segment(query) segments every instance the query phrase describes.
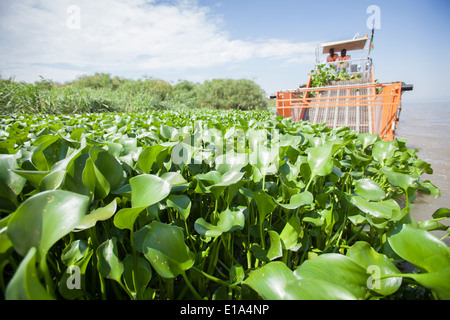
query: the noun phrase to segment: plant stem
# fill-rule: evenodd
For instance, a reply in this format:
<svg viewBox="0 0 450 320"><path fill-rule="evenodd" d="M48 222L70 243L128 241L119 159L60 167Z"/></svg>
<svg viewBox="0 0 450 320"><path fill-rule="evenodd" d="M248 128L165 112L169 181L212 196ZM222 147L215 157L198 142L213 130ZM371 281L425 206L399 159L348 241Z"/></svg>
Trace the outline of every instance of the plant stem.
<svg viewBox="0 0 450 320"><path fill-rule="evenodd" d="M229 283L211 275L206 273L203 271L195 267L192 267L192 268L200 273L205 277L210 280L220 284L229 287L233 285Z"/></svg>
<svg viewBox="0 0 450 320"><path fill-rule="evenodd" d="M43 272L45 279L46 286L47 290L50 295L54 296L54 291L51 276L48 267L46 255L45 255L41 258L40 262L39 267L40 265L40 270Z"/></svg>
<svg viewBox="0 0 450 320"><path fill-rule="evenodd" d="M182 275L185 282L188 287L197 299L202 300L202 298L199 294L195 289L186 275L185 271L180 274ZM197 271L203 274L203 271L200 270L193 267Z"/></svg>

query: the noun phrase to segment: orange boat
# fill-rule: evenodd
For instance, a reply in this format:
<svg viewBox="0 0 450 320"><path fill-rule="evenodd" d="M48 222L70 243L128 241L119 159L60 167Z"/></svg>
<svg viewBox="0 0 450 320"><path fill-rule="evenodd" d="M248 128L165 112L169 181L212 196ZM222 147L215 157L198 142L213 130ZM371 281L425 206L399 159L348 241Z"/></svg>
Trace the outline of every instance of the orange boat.
<svg viewBox="0 0 450 320"><path fill-rule="evenodd" d="M359 39L357 35L350 40L320 44L316 51L316 62L315 67L306 84L298 89L279 91L276 95L276 107L278 115L290 118L294 121L308 121L314 124L325 123L328 128L335 128L344 126L362 133L370 133L379 135L385 142L394 140L396 125L398 124L401 110L401 100L403 91L413 91L413 85L407 85L403 82L377 83L374 79L374 66L370 55L373 37L373 33L371 39L367 36ZM327 62L326 57L332 47L335 53L340 53L342 49L346 49L347 53L355 53L362 52L360 57L338 62ZM325 71L340 75L345 75L345 80L336 79L319 87L313 87L313 77Z"/></svg>

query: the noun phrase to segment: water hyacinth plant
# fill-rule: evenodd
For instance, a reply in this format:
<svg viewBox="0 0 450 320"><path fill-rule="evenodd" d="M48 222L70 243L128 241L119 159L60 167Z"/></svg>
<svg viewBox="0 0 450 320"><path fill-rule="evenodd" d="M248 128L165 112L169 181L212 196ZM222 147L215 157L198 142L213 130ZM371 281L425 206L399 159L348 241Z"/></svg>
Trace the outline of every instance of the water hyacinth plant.
<svg viewBox="0 0 450 320"><path fill-rule="evenodd" d="M439 189L429 181L420 179L423 173L433 173L430 165L418 158L417 150L407 148L405 141L384 142L378 136L358 133L347 128L330 129L325 126L276 118L268 111L233 111L193 109L126 114L118 113L71 115L9 115L0 119L0 287L4 299L146 299L150 300L199 299L450 299L450 258L447 244L432 234L433 230L449 230L442 222L450 216L450 210L442 208L429 220L418 222L409 215L418 191L439 195Z"/></svg>

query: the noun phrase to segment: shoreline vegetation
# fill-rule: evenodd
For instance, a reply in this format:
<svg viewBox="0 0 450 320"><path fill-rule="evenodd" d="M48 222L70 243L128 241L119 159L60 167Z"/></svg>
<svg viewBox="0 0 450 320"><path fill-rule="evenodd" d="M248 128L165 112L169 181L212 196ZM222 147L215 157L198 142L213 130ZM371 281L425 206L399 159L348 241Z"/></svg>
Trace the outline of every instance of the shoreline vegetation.
<svg viewBox="0 0 450 320"><path fill-rule="evenodd" d="M68 114L75 113L114 112L143 112L153 110L160 110L203 107L217 109L258 110L266 109L270 102L265 93L257 84L250 80L242 79L237 80L229 79L214 79L201 84L183 80L173 84L163 80L146 77L136 80L122 78L104 73L97 73L93 75L87 75L79 76L76 80L63 83L58 83L51 80L42 78L34 83L17 82L12 79L0 79L0 114L24 113Z"/></svg>

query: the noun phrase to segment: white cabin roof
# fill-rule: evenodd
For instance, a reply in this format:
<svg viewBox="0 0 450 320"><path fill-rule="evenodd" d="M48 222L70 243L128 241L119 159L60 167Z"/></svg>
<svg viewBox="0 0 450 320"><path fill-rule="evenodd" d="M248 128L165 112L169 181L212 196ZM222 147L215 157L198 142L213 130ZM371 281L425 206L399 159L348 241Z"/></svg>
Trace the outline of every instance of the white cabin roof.
<svg viewBox="0 0 450 320"><path fill-rule="evenodd" d="M361 50L365 48L366 44L369 39L368 37L363 37L365 38L354 39L342 41L323 43L320 45L323 49L323 54L327 54L332 47L336 53L340 52L342 49L346 49L348 51L357 50Z"/></svg>

